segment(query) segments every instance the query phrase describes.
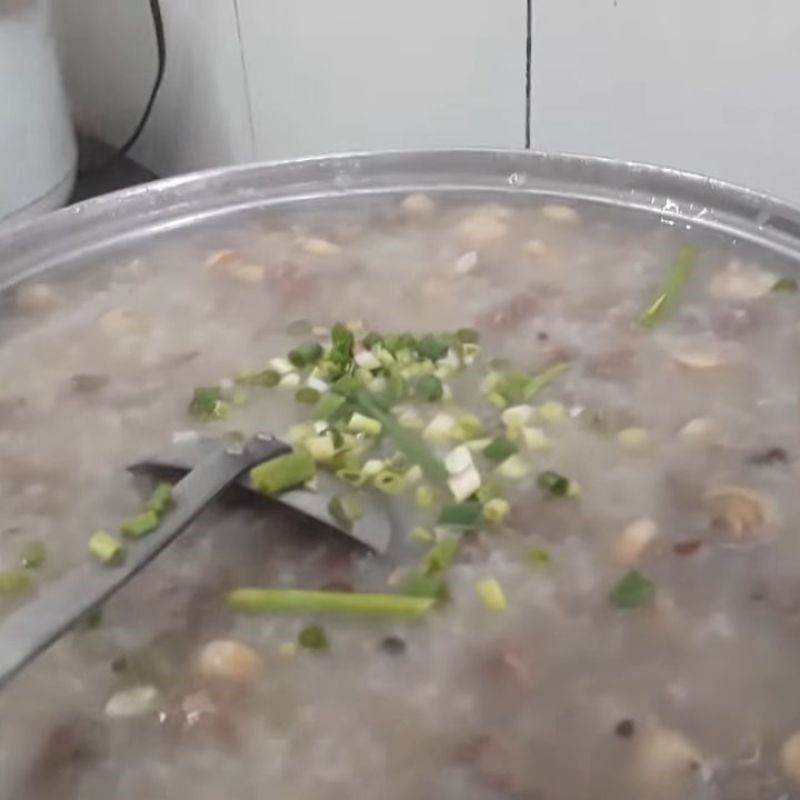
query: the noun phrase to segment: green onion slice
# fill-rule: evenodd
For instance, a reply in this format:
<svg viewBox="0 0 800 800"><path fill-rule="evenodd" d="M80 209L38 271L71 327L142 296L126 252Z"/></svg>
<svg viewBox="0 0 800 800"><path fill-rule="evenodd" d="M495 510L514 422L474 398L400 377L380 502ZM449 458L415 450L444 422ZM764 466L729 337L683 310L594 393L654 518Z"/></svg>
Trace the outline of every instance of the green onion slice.
<svg viewBox="0 0 800 800"><path fill-rule="evenodd" d="M570 483L569 479L553 471L543 471L537 478L537 484L541 490L556 497L563 497L568 494L570 487Z"/></svg>
<svg viewBox="0 0 800 800"><path fill-rule="evenodd" d="M446 527L465 530L473 529L479 526L482 519L482 504L478 501L470 500L465 502L449 504L442 507L437 524Z"/></svg>
<svg viewBox="0 0 800 800"><path fill-rule="evenodd" d="M487 447L483 449L482 453L485 458L496 463L500 463L504 461L512 455L518 452L517 446L504 437L500 437L493 440Z"/></svg>
<svg viewBox="0 0 800 800"><path fill-rule="evenodd" d="M301 485L312 479L315 473L315 462L310 453L303 449L299 449L283 456L278 457L257 466L250 471L250 479L255 489L261 493L269 495L276 494Z"/></svg>
<svg viewBox="0 0 800 800"><path fill-rule="evenodd" d="M416 618L423 616L433 609L436 603L435 599L428 597L413 597L401 595L333 592L294 590L276 590L253 588L236 589L227 596L228 604L234 611L250 613L269 613L278 612L311 614L320 613Z"/></svg>
<svg viewBox="0 0 800 800"><path fill-rule="evenodd" d="M640 317L639 324L646 328L651 328L671 315L675 308L686 285L691 277L697 258L698 251L694 245L684 245L680 249L665 283L657 296Z"/></svg>
<svg viewBox="0 0 800 800"><path fill-rule="evenodd" d="M622 609L634 609L649 604L655 598L655 584L636 570L631 570L623 576L610 592L609 599L612 606Z"/></svg>

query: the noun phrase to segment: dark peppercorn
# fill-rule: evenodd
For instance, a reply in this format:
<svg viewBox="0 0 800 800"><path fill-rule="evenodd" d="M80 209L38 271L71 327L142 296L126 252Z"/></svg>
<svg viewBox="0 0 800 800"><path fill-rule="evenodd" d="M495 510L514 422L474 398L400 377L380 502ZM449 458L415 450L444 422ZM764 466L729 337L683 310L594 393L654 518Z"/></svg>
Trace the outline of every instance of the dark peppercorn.
<svg viewBox="0 0 800 800"><path fill-rule="evenodd" d="M617 736L621 738L631 738L635 732L635 724L633 720L629 719L624 719L616 724L614 731Z"/></svg>
<svg viewBox="0 0 800 800"><path fill-rule="evenodd" d="M380 647L383 652L392 655L399 655L405 652L406 648L406 642L401 638L397 636L389 636L380 641Z"/></svg>
<svg viewBox="0 0 800 800"><path fill-rule="evenodd" d="M111 663L111 670L115 673L119 673L124 672L127 668L127 660L125 656L121 656L114 659Z"/></svg>
<svg viewBox="0 0 800 800"><path fill-rule="evenodd" d="M784 464L788 462L788 454L783 448L777 447L771 447L754 454L750 459L751 463L761 466L767 466L780 464Z"/></svg>

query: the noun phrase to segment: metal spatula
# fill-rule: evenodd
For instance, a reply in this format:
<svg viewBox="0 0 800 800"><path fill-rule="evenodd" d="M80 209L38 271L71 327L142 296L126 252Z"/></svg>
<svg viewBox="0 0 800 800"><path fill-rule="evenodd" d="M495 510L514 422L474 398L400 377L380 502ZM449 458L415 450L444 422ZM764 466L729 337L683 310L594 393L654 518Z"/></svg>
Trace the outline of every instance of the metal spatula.
<svg viewBox="0 0 800 800"><path fill-rule="evenodd" d="M175 447L155 458L131 466L132 471L164 475L168 472L186 475L173 487L174 506L157 530L129 548L124 564L117 567L106 567L87 558L86 562L44 588L40 595L12 614L0 626L0 687L61 636L123 586L184 531L199 513L226 488L235 483L253 490L245 473L252 467L284 454L291 448L272 436L258 435L240 445L228 446L216 441L203 441ZM321 476L321 487L315 492L304 490L291 491L270 499L324 523L339 532L380 553L387 551L391 538L391 520L379 497L366 497L365 514L347 531L327 512L328 503L341 486L332 479Z"/></svg>

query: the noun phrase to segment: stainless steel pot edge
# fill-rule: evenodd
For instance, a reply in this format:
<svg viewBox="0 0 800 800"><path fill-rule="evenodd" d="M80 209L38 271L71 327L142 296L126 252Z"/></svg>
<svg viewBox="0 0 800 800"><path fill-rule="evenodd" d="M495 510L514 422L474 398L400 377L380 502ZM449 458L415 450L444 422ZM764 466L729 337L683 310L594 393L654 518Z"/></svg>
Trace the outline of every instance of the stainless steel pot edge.
<svg viewBox="0 0 800 800"><path fill-rule="evenodd" d="M282 203L339 196L404 193L411 191L494 192L592 201L653 213L675 224L713 229L768 248L800 262L800 210L774 197L710 178L671 169L604 158L525 151L465 150L356 153L222 168L162 180L90 200L30 222L0 225L0 288L31 273L90 257L109 247L133 242L171 229L191 226L212 218Z"/></svg>

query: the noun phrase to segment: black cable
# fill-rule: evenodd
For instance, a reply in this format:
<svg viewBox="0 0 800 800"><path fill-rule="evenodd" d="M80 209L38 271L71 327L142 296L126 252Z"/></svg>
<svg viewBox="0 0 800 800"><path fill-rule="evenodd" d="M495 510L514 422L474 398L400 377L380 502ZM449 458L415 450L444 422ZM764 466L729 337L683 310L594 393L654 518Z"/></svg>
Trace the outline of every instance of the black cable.
<svg viewBox="0 0 800 800"><path fill-rule="evenodd" d="M525 67L526 72L525 91L525 149L531 149L531 85L532 63L532 0L527 0L526 5L526 44Z"/></svg>
<svg viewBox="0 0 800 800"><path fill-rule="evenodd" d="M126 141L122 144L110 158L98 165L92 166L82 170L82 174L104 170L121 160L128 154L140 137L146 126L163 82L167 60L167 46L162 13L159 0L148 0L150 9L156 44L157 54L157 67L156 76L148 100L137 125Z"/></svg>

